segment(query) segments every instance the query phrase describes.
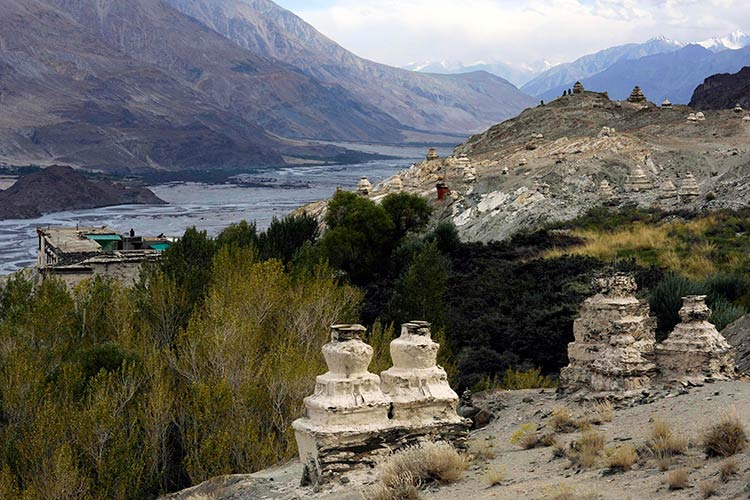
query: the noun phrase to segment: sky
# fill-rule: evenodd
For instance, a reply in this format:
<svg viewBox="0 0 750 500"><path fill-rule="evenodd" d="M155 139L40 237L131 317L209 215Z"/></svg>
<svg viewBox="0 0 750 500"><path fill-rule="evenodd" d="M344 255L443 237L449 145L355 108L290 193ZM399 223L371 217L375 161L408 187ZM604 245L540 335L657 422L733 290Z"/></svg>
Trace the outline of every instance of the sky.
<svg viewBox="0 0 750 500"><path fill-rule="evenodd" d="M570 61L585 54L623 43L642 42L659 35L684 42L697 41L739 30L750 31L750 0L538 0L520 1L498 0L275 0L282 6L294 12L325 34L356 54L384 63L399 66L413 62L438 61L502 61L518 65L546 60L555 63Z"/></svg>

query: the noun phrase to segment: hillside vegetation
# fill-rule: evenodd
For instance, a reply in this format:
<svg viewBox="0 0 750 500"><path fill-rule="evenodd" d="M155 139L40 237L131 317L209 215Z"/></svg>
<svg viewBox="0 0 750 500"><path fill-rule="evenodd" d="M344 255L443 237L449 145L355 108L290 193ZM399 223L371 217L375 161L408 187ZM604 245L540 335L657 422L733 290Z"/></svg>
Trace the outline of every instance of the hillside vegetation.
<svg viewBox="0 0 750 500"><path fill-rule="evenodd" d="M390 367L388 347L400 323L413 319L428 319L443 347L440 356L456 387L551 385L559 369L567 363L566 346L572 339L572 323L581 302L591 294L591 277L613 269L633 272L659 320L662 334L673 326L680 298L686 291L707 293L715 310L713 321L722 325L744 313L750 302L746 229L750 212L722 212L696 217L630 209L614 213L596 210L571 223L521 235L501 243L462 243L450 223L427 228L432 210L422 197L392 193L380 205L350 193L338 193L329 204L326 232L320 235L317 221L304 215L274 222L264 233L245 222L230 226L214 240L192 228L167 252L158 266L145 269L138 284L130 289L97 278L69 291L59 282L49 279L36 289L22 274L11 278L0 292L0 498L37 499L143 499L183 488L217 475L255 471L296 455L290 423L302 413L302 398L313 391L315 375L326 371L320 351L332 323L360 321L372 329L368 340L375 349L372 372ZM611 251L597 241L609 237L617 243Z"/></svg>

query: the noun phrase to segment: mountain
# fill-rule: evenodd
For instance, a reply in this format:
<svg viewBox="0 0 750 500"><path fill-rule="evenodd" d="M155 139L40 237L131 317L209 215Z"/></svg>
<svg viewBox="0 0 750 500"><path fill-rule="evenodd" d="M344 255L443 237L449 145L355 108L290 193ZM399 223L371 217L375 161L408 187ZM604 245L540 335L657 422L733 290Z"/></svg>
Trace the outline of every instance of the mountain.
<svg viewBox="0 0 750 500"><path fill-rule="evenodd" d="M417 73L380 64L356 56L320 33L297 16L268 0L169 0L171 5L255 54L280 60L292 65L305 74L329 85L339 85L358 99L392 118L407 129L458 134L475 131L514 115L537 101L521 92L506 80L485 72L475 72L457 75L438 75Z"/></svg>
<svg viewBox="0 0 750 500"><path fill-rule="evenodd" d="M9 189L0 192L0 220L7 219L33 218L48 213L69 210L85 209L126 204L164 204L165 202L148 189L139 187L128 187L105 181L88 180L80 173L70 167L52 166L43 170L20 177Z"/></svg>
<svg viewBox="0 0 750 500"><path fill-rule="evenodd" d="M707 76L722 73L735 72L750 64L750 47L736 50L728 50L716 53L697 45L689 45L675 52L650 56L635 60L622 61L599 73L581 81L587 90L607 91L612 99L626 99L635 85L640 86L648 99L657 103L666 98L675 103L687 104L690 100L696 87L702 83Z"/></svg>
<svg viewBox="0 0 750 500"><path fill-rule="evenodd" d="M357 140L397 137L395 121L355 99L342 88L323 84L283 63L256 56L158 0L2 0L0 8L0 164L63 164L111 171L213 167L230 168L283 164L289 156L329 158L342 152L331 147L309 147L281 138L276 134Z"/></svg>
<svg viewBox="0 0 750 500"><path fill-rule="evenodd" d="M539 61L531 64L519 65L508 64L500 61L492 62L479 61L467 64L461 62L451 63L445 61L437 62L428 61L423 63L411 63L400 67L407 70L425 73L446 74L458 74L467 73L475 71L485 71L505 79L517 86L521 86L528 82L541 73L553 67L552 64L546 61Z"/></svg>
<svg viewBox="0 0 750 500"><path fill-rule="evenodd" d="M734 108L735 104L739 104L746 109L750 109L750 67L747 66L742 68L739 72L732 74L724 73L711 76L695 89L690 102L690 106L696 109L706 110L711 109L727 109Z"/></svg>
<svg viewBox="0 0 750 500"><path fill-rule="evenodd" d="M532 80L521 87L522 92L549 100L560 95L563 88L568 89L575 81L580 80L600 72L620 61L630 59L636 59L646 56L676 51L683 47L682 43L662 37L657 37L640 44L636 43L617 46L584 56L572 62L558 65L542 73Z"/></svg>
<svg viewBox="0 0 750 500"><path fill-rule="evenodd" d="M698 44L714 52L718 52L729 49L734 50L740 49L750 45L750 36L742 31L736 31L723 37L716 37L698 42Z"/></svg>

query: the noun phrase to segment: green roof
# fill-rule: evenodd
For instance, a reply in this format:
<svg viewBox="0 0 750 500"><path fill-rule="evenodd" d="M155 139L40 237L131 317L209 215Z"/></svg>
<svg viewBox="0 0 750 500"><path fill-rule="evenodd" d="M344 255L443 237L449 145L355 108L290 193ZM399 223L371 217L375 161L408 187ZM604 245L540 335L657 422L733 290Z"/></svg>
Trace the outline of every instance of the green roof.
<svg viewBox="0 0 750 500"><path fill-rule="evenodd" d="M154 244L150 245L150 248L160 251L165 251L169 249L171 245L168 243L156 243L158 244Z"/></svg>
<svg viewBox="0 0 750 500"><path fill-rule="evenodd" d="M121 237L116 234L89 234L85 236L88 239L99 242L100 241L120 241Z"/></svg>

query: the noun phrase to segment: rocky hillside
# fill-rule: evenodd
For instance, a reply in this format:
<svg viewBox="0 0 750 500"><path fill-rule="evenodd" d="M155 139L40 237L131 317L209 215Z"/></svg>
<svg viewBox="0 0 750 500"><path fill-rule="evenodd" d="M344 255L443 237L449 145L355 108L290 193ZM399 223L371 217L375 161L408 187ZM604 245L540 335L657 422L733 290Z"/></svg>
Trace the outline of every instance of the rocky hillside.
<svg viewBox="0 0 750 500"><path fill-rule="evenodd" d="M745 108L750 108L750 66L746 66L736 73L732 74L723 73L714 75L706 79L703 84L697 87L694 92L689 105L697 109L702 109L706 110L711 109L719 110L726 109L732 109L738 104Z"/></svg>
<svg viewBox="0 0 750 500"><path fill-rule="evenodd" d="M128 204L165 204L147 188L129 187L105 181L96 181L87 179L80 173L69 167L52 166L36 173L29 174L21 177L9 188L0 192L0 220L38 217L45 213Z"/></svg>
<svg viewBox="0 0 750 500"><path fill-rule="evenodd" d="M705 112L705 119L688 119L694 110L686 106L660 107L652 103L621 103L610 100L604 93L584 92L524 111L517 117L492 127L483 133L472 137L456 149L452 158L423 162L397 175L404 189L423 194L434 201L441 217L453 221L464 239L481 241L502 240L522 229L532 229L551 222L569 220L596 206L637 204L643 207L660 206L668 210L697 210L744 206L750 202L750 121L730 110ZM688 173L697 180L697 194L678 198L676 192L689 182ZM435 185L443 177L452 194L441 202L436 200ZM373 196L377 198L394 189L395 176L375 187ZM627 190L628 177L644 181L639 190ZM600 187L605 180L613 191Z"/></svg>
<svg viewBox="0 0 750 500"><path fill-rule="evenodd" d="M339 85L363 102L394 119L406 129L457 134L466 134L478 131L493 123L512 116L536 102L502 78L483 72L455 75L422 74L386 66L356 56L320 33L300 18L269 0L168 0L172 5L256 54L281 60L292 65L307 74L329 85Z"/></svg>

